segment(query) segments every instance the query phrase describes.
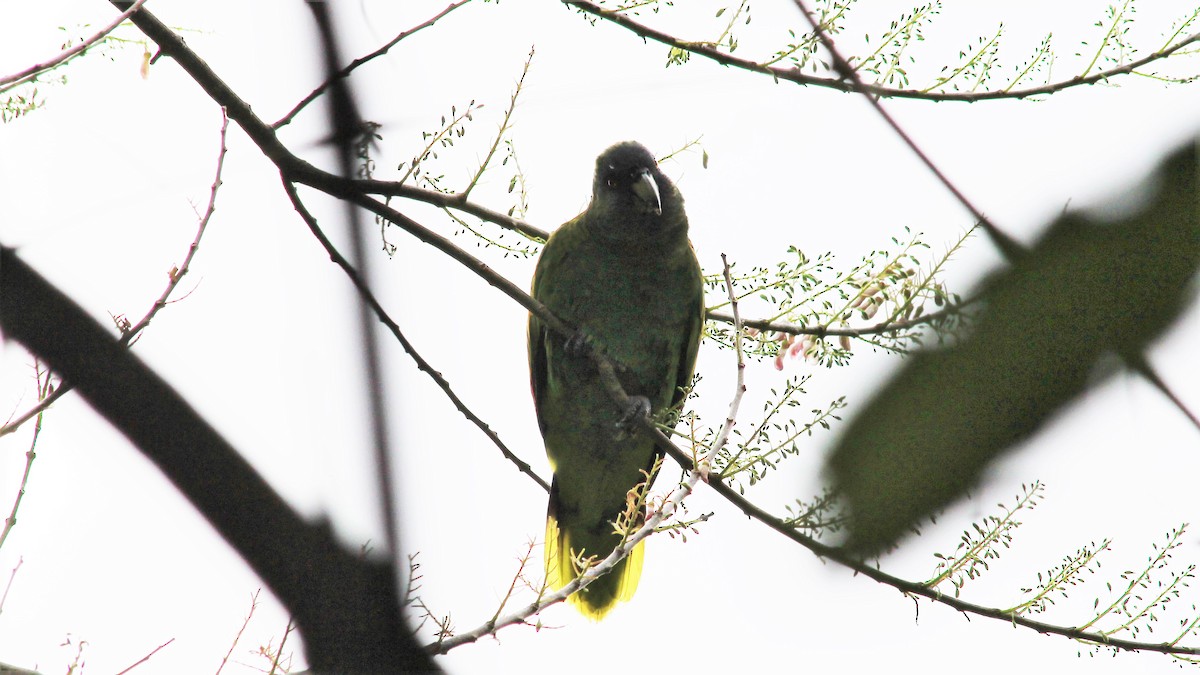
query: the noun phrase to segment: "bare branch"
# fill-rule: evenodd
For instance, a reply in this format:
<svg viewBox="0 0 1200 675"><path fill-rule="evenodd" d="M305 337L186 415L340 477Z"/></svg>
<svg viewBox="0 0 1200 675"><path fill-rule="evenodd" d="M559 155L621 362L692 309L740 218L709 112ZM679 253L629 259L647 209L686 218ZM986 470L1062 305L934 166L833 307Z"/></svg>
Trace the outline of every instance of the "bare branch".
<svg viewBox="0 0 1200 675"><path fill-rule="evenodd" d="M476 172L461 193L462 199L466 199L482 177L505 135L511 125L511 120L518 98L521 93L535 53L535 48L531 47L518 82L510 98L510 103L503 116L502 122L497 132L493 142Z"/></svg>
<svg viewBox="0 0 1200 675"><path fill-rule="evenodd" d="M288 638L295 629L294 619L290 615L278 648L273 653L268 650L264 655L270 659L271 663L271 668L267 675L274 675L278 671L286 671L286 668L280 662L283 658L284 649L287 643ZM289 656L288 659L289 664L291 659Z"/></svg>
<svg viewBox="0 0 1200 675"><path fill-rule="evenodd" d="M205 211L199 219L196 233L181 263L170 271L168 283L159 297L139 322L127 328L122 327L121 343L130 346L137 336L146 328L157 313L169 303L169 298L182 279L190 269L190 265L198 249L203 236L215 210L217 193L223 183L222 178L225 157L228 149L226 143L229 120L223 107L221 113L222 121L219 133L219 148L214 179L209 192L209 198Z"/></svg>
<svg viewBox="0 0 1200 675"><path fill-rule="evenodd" d="M9 580L7 582L3 593L0 597L0 613L3 613L3 607L6 601L8 594L15 579L16 574L23 563L23 557L19 557L17 562L11 571Z"/></svg>
<svg viewBox="0 0 1200 675"><path fill-rule="evenodd" d="M29 447L26 453L26 461L21 480L9 516L5 519L3 529L0 533L0 549L17 521L17 514L21 503L23 499L33 463L36 457L36 447L42 427L43 419L42 413L38 413ZM38 388L39 399L45 400L51 390L50 380L51 374L41 370L40 364L35 366L37 368Z"/></svg>
<svg viewBox="0 0 1200 675"><path fill-rule="evenodd" d="M233 652L249 624L259 604L259 596L262 590L257 588L252 597L249 610L241 626L238 630L226 654L222 660L216 671L216 675L219 675L229 660Z"/></svg>
<svg viewBox="0 0 1200 675"><path fill-rule="evenodd" d="M46 396L24 413L0 427L0 437L6 435L15 431L31 419L33 419L41 414L63 395L72 389L69 385L62 383L58 388L54 389Z"/></svg>
<svg viewBox="0 0 1200 675"><path fill-rule="evenodd" d="M164 643L155 648L138 661L128 667L117 673L117 675L124 675L140 665L146 662L157 653L164 648L174 642L175 638L173 637Z"/></svg>

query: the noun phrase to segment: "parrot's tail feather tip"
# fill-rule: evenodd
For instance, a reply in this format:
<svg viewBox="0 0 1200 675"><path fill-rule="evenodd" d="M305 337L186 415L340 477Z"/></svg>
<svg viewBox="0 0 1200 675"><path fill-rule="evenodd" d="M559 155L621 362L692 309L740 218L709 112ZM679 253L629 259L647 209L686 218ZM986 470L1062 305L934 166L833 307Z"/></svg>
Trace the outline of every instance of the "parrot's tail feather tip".
<svg viewBox="0 0 1200 675"><path fill-rule="evenodd" d="M630 600L636 592L642 571L644 552L644 542L639 542L625 559L617 564L610 573L595 580L585 588L569 597L567 601L589 620L599 621L619 603ZM580 572L572 560L569 535L558 527L557 520L552 516L547 518L545 552L547 586L552 589L560 589L578 577Z"/></svg>

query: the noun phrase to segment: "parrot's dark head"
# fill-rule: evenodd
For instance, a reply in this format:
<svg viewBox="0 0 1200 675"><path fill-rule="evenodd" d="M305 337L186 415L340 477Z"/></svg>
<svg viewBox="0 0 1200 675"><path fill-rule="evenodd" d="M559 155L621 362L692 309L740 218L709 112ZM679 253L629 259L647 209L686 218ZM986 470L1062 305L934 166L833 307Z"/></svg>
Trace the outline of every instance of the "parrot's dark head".
<svg viewBox="0 0 1200 675"><path fill-rule="evenodd" d="M641 144L631 141L627 141L611 146L597 158L593 190L593 207L608 213L639 221L655 221L662 218L673 219L676 213L681 211L681 199L672 183L659 169L652 153Z"/></svg>

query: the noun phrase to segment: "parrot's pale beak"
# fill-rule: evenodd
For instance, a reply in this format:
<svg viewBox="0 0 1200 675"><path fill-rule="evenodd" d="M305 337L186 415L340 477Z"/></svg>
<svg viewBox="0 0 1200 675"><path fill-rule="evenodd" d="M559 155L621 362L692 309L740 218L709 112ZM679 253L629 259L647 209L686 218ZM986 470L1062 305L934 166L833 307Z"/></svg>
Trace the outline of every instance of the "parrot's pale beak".
<svg viewBox="0 0 1200 675"><path fill-rule="evenodd" d="M642 171L632 186L632 191L640 203L644 206L646 210L658 215L662 214L660 194L656 183L652 175L647 171Z"/></svg>

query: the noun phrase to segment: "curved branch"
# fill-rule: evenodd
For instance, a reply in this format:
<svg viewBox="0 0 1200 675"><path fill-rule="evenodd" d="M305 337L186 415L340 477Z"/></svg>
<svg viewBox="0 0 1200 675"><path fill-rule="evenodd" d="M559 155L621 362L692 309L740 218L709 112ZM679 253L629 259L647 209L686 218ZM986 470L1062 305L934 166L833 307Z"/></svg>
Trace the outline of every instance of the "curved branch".
<svg viewBox="0 0 1200 675"><path fill-rule="evenodd" d="M626 29L643 38L710 59L720 64L770 76L777 81L781 80L803 85L819 86L845 92L856 92L878 97L936 101L974 102L987 100L1020 99L1053 94L1075 87L1103 82L1115 77L1132 73L1149 64L1169 57L1181 49L1200 41L1200 33L1194 33L1171 45L1130 63L1092 74L1036 87L976 92L937 93L923 90L901 89L866 83L856 79L808 75L796 68L773 66L734 56L703 42L686 41L638 22L621 12L604 8L586 0L559 0L563 3Z"/></svg>

